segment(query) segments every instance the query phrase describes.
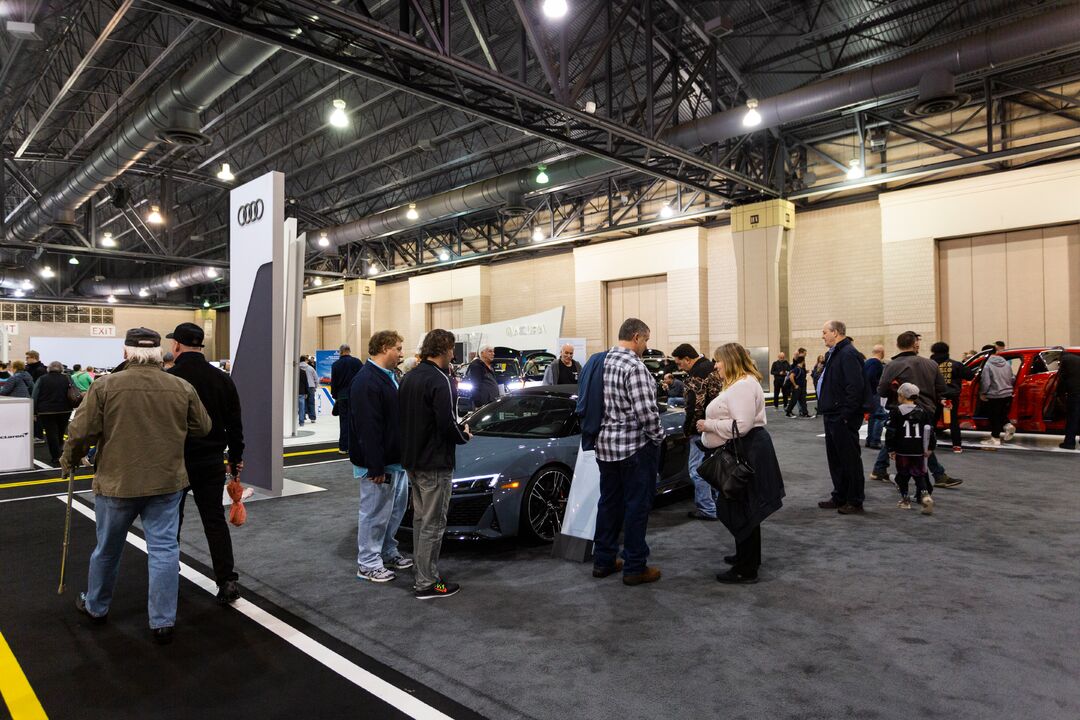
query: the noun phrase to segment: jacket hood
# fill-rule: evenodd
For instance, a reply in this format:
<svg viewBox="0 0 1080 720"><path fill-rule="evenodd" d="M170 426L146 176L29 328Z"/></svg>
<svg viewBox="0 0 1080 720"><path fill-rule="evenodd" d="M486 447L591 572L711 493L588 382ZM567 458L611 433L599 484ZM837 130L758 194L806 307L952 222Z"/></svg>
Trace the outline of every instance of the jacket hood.
<svg viewBox="0 0 1080 720"><path fill-rule="evenodd" d="M987 364L998 366L1003 366L1008 364L1007 360L999 355L996 354L989 357L986 361Z"/></svg>
<svg viewBox="0 0 1080 720"><path fill-rule="evenodd" d="M929 356L934 361L939 363L950 359L948 354L934 353Z"/></svg>

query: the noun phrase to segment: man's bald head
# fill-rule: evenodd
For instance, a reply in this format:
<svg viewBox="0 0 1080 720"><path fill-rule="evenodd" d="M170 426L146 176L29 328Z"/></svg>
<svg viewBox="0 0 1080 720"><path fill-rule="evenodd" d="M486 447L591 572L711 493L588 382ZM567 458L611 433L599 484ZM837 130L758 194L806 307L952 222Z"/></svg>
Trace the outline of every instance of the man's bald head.
<svg viewBox="0 0 1080 720"><path fill-rule="evenodd" d="M884 359L885 354L885 350L883 344L875 344L872 350L872 354L880 359Z"/></svg>
<svg viewBox="0 0 1080 720"><path fill-rule="evenodd" d="M565 344L561 347L560 354L560 361L567 366L571 366L573 362L574 348L572 344Z"/></svg>

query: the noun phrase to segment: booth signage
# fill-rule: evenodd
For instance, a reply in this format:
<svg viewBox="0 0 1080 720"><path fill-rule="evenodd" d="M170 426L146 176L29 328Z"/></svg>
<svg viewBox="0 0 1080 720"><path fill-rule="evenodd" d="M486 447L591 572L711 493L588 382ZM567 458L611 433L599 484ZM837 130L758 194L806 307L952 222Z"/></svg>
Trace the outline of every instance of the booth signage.
<svg viewBox="0 0 1080 720"><path fill-rule="evenodd" d="M257 198L255 201L243 204L237 209L237 221L240 226L245 226L262 219L265 210L263 201Z"/></svg>

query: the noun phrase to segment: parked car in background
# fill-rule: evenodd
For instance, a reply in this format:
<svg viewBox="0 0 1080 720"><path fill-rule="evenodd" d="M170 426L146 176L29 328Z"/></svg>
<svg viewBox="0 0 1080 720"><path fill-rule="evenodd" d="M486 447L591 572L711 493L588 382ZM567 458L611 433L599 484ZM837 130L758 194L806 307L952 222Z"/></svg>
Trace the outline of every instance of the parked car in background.
<svg viewBox="0 0 1080 720"><path fill-rule="evenodd" d="M469 443L458 448L446 533L449 538L492 538L522 536L534 541L552 542L562 525L580 443L580 430L575 410L577 386L564 385L528 388L506 395L471 414L467 419L474 437ZM661 405L661 419L665 434L656 488L659 495L690 484L687 470L688 444L682 430L685 412ZM412 527L411 504L402 523L403 527Z"/></svg>
<svg viewBox="0 0 1080 720"><path fill-rule="evenodd" d="M1064 432L1065 410L1063 402L1057 393L1057 372L1061 351L1046 347L1028 347L1002 350L998 354L1010 363L1015 378L1012 403L1008 415L1019 432L1060 434ZM978 396L979 383L982 367L990 353L983 351L967 359L964 364L976 374L975 380L963 382L960 396L954 407L959 414L961 429L974 430L989 430L989 424ZM1065 352L1080 355L1080 347L1068 347Z"/></svg>
<svg viewBox="0 0 1080 720"><path fill-rule="evenodd" d="M556 356L546 351L532 351L524 354L524 364L521 377L524 387L531 387L541 385L544 376L548 368L553 362L557 360Z"/></svg>
<svg viewBox="0 0 1080 720"><path fill-rule="evenodd" d="M492 362L492 368L501 394L520 389L525 386L521 376L521 366L519 360L515 357L501 357L497 355ZM469 364L463 364L455 370L458 398L458 415L463 415L475 409L472 400L473 384L466 379ZM498 353L499 348L495 348Z"/></svg>

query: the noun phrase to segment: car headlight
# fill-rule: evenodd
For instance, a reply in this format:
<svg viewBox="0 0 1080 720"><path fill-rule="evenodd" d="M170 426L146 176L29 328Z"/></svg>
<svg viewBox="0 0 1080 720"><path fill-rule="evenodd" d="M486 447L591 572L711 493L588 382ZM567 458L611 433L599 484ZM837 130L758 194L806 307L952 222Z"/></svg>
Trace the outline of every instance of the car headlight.
<svg viewBox="0 0 1080 720"><path fill-rule="evenodd" d="M458 383L458 391L471 391L475 388L471 382L464 381Z"/></svg>
<svg viewBox="0 0 1080 720"><path fill-rule="evenodd" d="M505 388L507 392L521 389L525 386L523 382L519 380L513 380L505 383Z"/></svg>
<svg viewBox="0 0 1080 720"><path fill-rule="evenodd" d="M498 485L500 474L483 475L473 476L452 479L452 492L483 491L493 490Z"/></svg>

